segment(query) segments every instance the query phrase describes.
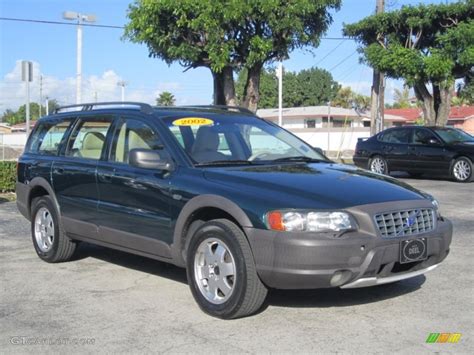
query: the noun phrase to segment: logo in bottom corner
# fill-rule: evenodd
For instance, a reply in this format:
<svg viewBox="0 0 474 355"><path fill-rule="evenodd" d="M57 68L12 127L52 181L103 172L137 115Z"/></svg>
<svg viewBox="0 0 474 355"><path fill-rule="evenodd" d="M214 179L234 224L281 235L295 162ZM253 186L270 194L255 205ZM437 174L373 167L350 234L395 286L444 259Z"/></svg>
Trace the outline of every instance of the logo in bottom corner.
<svg viewBox="0 0 474 355"><path fill-rule="evenodd" d="M426 338L426 343L457 343L460 341L462 334L460 333L430 333L427 339Z"/></svg>

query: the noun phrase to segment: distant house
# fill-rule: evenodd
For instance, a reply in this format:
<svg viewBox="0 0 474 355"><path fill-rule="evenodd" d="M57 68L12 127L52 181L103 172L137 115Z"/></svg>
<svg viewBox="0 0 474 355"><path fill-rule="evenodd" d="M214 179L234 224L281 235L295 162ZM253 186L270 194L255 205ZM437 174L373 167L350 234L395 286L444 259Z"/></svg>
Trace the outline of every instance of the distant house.
<svg viewBox="0 0 474 355"><path fill-rule="evenodd" d="M453 127L462 129L467 132L473 134L474 132L474 106L454 106L456 107L451 107L448 119L447 125ZM423 118L423 112L421 108L408 108L404 109L385 109L384 113L387 119L387 115L395 115L401 117L405 120L404 125L410 125L415 124L415 121L420 118Z"/></svg>
<svg viewBox="0 0 474 355"><path fill-rule="evenodd" d="M283 127L290 130L299 129L323 129L328 127L328 121L330 127L335 129L340 128L359 128L370 127L370 112L362 112L351 109L337 107L319 106L311 106L307 107L284 108L282 113L283 119ZM258 109L257 115L267 120L278 123L278 109ZM398 125L404 123L405 119L401 117L391 115L386 117L385 126Z"/></svg>
<svg viewBox="0 0 474 355"><path fill-rule="evenodd" d="M11 126L11 133L26 132L26 122L18 124L16 124ZM35 123L36 125L36 120L34 121L30 121L30 132L33 127L34 129Z"/></svg>
<svg viewBox="0 0 474 355"><path fill-rule="evenodd" d="M2 123L0 123L0 134L7 134L11 133L12 129L11 128L8 124Z"/></svg>

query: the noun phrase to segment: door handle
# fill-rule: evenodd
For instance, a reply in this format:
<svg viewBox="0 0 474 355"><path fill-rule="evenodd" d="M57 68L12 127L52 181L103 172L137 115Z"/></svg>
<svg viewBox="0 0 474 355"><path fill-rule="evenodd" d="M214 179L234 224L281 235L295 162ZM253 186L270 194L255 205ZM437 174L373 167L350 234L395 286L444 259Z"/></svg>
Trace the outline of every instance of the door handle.
<svg viewBox="0 0 474 355"><path fill-rule="evenodd" d="M103 182L111 182L113 175L114 174L99 173L98 175L98 179Z"/></svg>
<svg viewBox="0 0 474 355"><path fill-rule="evenodd" d="M61 175L64 174L64 169L62 168L54 168L53 171L54 175L55 174Z"/></svg>

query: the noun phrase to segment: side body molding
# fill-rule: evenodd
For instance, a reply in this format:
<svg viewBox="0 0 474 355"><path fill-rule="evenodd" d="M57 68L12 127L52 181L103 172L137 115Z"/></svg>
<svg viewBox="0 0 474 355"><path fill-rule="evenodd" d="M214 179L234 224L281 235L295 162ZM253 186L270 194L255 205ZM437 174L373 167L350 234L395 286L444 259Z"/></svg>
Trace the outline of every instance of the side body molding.
<svg viewBox="0 0 474 355"><path fill-rule="evenodd" d="M180 213L175 225L172 249L173 262L178 266L185 267L186 265L184 256L184 252L186 248L186 237L183 233L188 226L187 223L192 214L203 208L217 208L222 210L229 214L239 223L241 227L253 227L253 225L248 217L242 209L235 203L221 196L209 194L203 194L193 198L186 203Z"/></svg>

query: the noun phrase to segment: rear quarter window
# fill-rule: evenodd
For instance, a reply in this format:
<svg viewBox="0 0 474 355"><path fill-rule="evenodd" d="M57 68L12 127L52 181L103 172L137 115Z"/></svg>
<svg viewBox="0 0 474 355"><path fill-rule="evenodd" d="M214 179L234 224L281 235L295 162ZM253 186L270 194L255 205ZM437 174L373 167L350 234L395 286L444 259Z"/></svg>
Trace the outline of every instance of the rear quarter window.
<svg viewBox="0 0 474 355"><path fill-rule="evenodd" d="M72 118L59 121L47 121L39 123L39 127L33 132L29 146L27 150L30 153L44 155L57 155L65 134L73 120Z"/></svg>

